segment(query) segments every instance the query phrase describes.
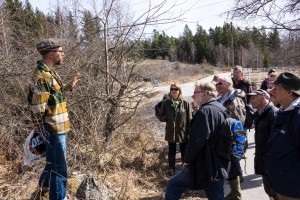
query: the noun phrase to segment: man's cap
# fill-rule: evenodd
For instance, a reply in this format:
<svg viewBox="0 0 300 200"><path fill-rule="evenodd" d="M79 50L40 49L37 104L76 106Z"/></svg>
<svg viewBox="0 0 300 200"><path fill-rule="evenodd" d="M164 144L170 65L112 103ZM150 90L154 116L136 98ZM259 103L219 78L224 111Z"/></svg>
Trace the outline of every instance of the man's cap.
<svg viewBox="0 0 300 200"><path fill-rule="evenodd" d="M261 95L267 98L268 99L270 99L270 94L266 91L262 89L257 89L259 90L256 90L252 92L247 94L248 96L252 96Z"/></svg>
<svg viewBox="0 0 300 200"><path fill-rule="evenodd" d="M272 74L276 72L276 69L274 68L270 68L268 72L268 75Z"/></svg>
<svg viewBox="0 0 300 200"><path fill-rule="evenodd" d="M275 70L275 72L271 72L270 74L267 75L271 77L278 76L278 74Z"/></svg>
<svg viewBox="0 0 300 200"><path fill-rule="evenodd" d="M234 68L234 70L239 70L241 73L243 70L242 66L236 65Z"/></svg>
<svg viewBox="0 0 300 200"><path fill-rule="evenodd" d="M37 44L37 51L43 55L43 54L47 53L52 50L54 50L62 46L62 45L59 39L58 39L50 38L52 39L48 39L44 40Z"/></svg>
<svg viewBox="0 0 300 200"><path fill-rule="evenodd" d="M298 95L300 95L300 78L297 76L289 72L284 72L280 74L274 82L274 84L279 85L287 89L292 91Z"/></svg>

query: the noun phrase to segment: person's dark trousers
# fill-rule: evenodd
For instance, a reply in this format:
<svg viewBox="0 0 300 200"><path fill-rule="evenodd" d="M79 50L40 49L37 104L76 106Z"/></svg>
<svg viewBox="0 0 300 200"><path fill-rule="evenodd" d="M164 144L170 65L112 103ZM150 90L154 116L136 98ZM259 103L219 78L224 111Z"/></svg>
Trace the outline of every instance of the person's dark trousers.
<svg viewBox="0 0 300 200"><path fill-rule="evenodd" d="M175 169L176 153L176 143L173 143L169 142L168 145L169 146L168 157L169 166L171 169ZM181 143L179 144L180 146L181 156L182 162L185 154L186 144L186 143Z"/></svg>
<svg viewBox="0 0 300 200"><path fill-rule="evenodd" d="M231 180L236 178L236 177L241 175L241 167L239 161L239 159L231 159L230 162L228 174L228 180Z"/></svg>
<svg viewBox="0 0 300 200"><path fill-rule="evenodd" d="M188 167L183 167L181 171L174 176L170 178L167 184L167 190L165 195L165 199L168 200L179 200L184 192L188 190L190 185L189 178L189 172ZM208 199L209 200L223 200L224 198L224 180L219 181L211 183L206 189L204 189L206 195Z"/></svg>
<svg viewBox="0 0 300 200"><path fill-rule="evenodd" d="M43 134L46 140L46 164L44 169L40 177L39 182L39 186L44 190L49 188L49 200L61 200L65 199L66 195L67 177L67 173L66 150L66 144L67 134L57 134L52 131L49 126L44 126Z"/></svg>
<svg viewBox="0 0 300 200"><path fill-rule="evenodd" d="M271 187L271 183L269 178L268 178L267 174L263 174L262 177L264 189L266 193L270 196L274 196L274 193Z"/></svg>
<svg viewBox="0 0 300 200"><path fill-rule="evenodd" d="M240 160L234 164L236 164L236 167L238 171L238 175L241 176L243 175L243 171L241 167Z"/></svg>

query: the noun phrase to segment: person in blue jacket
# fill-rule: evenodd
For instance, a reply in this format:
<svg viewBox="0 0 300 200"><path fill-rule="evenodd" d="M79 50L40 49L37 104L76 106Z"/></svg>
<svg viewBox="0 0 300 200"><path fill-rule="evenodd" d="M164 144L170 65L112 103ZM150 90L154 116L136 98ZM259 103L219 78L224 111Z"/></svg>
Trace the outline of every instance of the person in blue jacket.
<svg viewBox="0 0 300 200"><path fill-rule="evenodd" d="M272 90L272 95L281 106L271 130L270 137L267 144L266 165L266 172L271 182L271 186L275 194L275 200L300 200L300 78L292 73L285 72L280 74L274 82L275 86Z"/></svg>

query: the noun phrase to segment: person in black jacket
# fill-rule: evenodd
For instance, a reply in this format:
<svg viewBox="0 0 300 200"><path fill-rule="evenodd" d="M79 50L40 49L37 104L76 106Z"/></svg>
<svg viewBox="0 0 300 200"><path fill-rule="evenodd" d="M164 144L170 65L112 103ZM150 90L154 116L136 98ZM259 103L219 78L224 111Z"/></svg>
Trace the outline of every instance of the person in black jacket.
<svg viewBox="0 0 300 200"><path fill-rule="evenodd" d="M268 91L266 90L273 88L274 86L273 84L275 80L276 80L278 75L277 74L275 70L276 69L271 68L268 73L268 77L266 78L265 79L262 83L261 85L261 89Z"/></svg>
<svg viewBox="0 0 300 200"><path fill-rule="evenodd" d="M269 140L267 144L266 165L266 171L271 182L272 188L276 196L276 200L284 200L288 199L299 200L300 198L300 124L300 77L288 72L284 72L278 76L274 83L275 86L272 90L273 96L281 106L279 111L277 114L274 124L271 129Z"/></svg>
<svg viewBox="0 0 300 200"><path fill-rule="evenodd" d="M267 143L269 138L272 125L273 125L278 108L270 101L270 96L265 90L259 89L255 91L247 94L250 98L250 102L253 107L258 110L254 114L255 139L255 156L254 163L255 173L262 176L264 188L265 192L271 197L275 196L274 195L271 189L270 181L266 173L265 168L265 160L267 148Z"/></svg>
<svg viewBox="0 0 300 200"><path fill-rule="evenodd" d="M234 67L232 76L233 86L235 89L239 89L244 91L246 94L251 92L253 91L252 86L252 85L248 80L244 79L243 70L244 69L240 66L238 65Z"/></svg>
<svg viewBox="0 0 300 200"><path fill-rule="evenodd" d="M196 167L199 164L204 163L206 154L204 153L208 145L212 146L216 145L218 135L222 124L225 119L225 107L218 103L215 98L217 94L215 86L212 82L198 83L196 84L193 97L195 105L199 108L192 120L191 125L191 130L185 153L183 169L174 176L170 178L167 184L166 200L178 200L187 189L200 189L201 175L207 176L208 174L203 174L205 169ZM211 200L216 200L223 199L224 195L224 177L220 171L226 171L229 161L221 158L219 158L219 163L216 167L217 170L213 172L215 174L210 174L205 180L214 180L202 188L205 192L208 199ZM210 165L208 168L211 169Z"/></svg>

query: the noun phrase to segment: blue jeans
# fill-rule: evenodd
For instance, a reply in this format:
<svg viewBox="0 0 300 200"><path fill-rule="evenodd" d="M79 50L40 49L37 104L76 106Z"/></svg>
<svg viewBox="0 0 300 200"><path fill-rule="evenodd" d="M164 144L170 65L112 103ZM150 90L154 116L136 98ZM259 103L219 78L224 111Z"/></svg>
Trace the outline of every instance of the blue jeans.
<svg viewBox="0 0 300 200"><path fill-rule="evenodd" d="M167 189L165 197L166 200L179 200L184 192L188 190L189 188L189 172L188 167L184 167L181 171L174 176L170 178L167 184ZM220 181L211 183L208 187L204 190L206 195L209 200L223 200L224 198L224 179Z"/></svg>
<svg viewBox="0 0 300 200"><path fill-rule="evenodd" d="M44 169L40 177L39 186L43 189L49 189L49 200L60 200L64 199L66 195L67 177L67 173L66 150L66 144L67 134L57 134L54 132L46 125L44 127L43 134L46 140L46 164Z"/></svg>

